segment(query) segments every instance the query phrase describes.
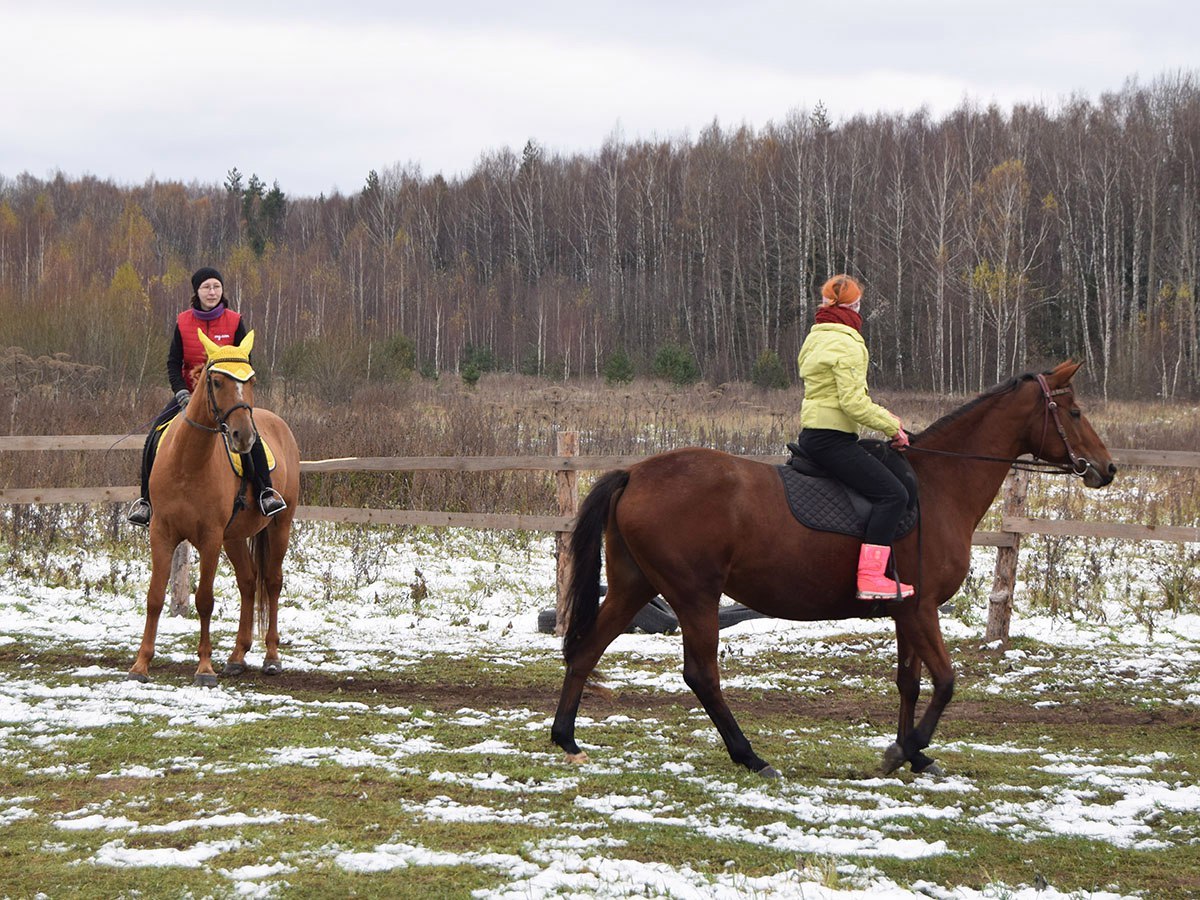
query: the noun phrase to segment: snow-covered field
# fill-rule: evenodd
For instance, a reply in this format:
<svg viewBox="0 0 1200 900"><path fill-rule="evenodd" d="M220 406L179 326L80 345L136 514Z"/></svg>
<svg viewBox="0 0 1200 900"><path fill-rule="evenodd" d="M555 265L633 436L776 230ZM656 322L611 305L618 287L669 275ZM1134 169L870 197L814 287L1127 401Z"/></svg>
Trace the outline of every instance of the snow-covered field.
<svg viewBox="0 0 1200 900"><path fill-rule="evenodd" d="M581 798L588 811L613 822L663 824L736 843L764 844L839 861L836 881L802 866L770 876L718 875L636 860L603 835L552 828L522 855L486 852L453 854L396 839L228 869L221 859L256 831L286 826L298 817L286 807L215 811L196 808L173 822L141 823L135 809L85 806L54 812L13 791L0 795L0 845L14 823L41 816L63 832L103 832L101 847L78 864L94 867L98 879L115 867L184 867L223 874L233 896L285 896L289 874L319 863L358 873L463 862L504 873L507 886L477 896L535 898L564 896L1053 898L1071 896L1043 883L993 885L983 890L924 882L900 886L874 871L871 861L886 857L925 858L951 852L946 842L894 824L898 820L942 820L962 815L953 801L977 791L963 776L917 777L902 799L881 790L889 779L829 779L819 786L781 784L747 788L726 770L701 771L685 760L663 766L664 776L702 786L713 802L700 808L682 808L654 792ZM286 672L401 674L431 652L516 667L559 657L558 639L537 632L537 613L553 605L553 552L550 538L451 530L409 533L399 542L382 529L335 533L329 525L298 528L281 613L284 693L265 693L249 683L198 689L158 677L146 686L124 680L124 667L83 666L53 684L20 675L0 683L0 761L19 770L29 755L73 741L79 734L152 719L168 730L203 729L273 718L352 715L362 704L302 701L286 695ZM972 813L976 824L1020 834L1023 841L1070 834L1150 853L1165 847L1200 846L1200 835L1154 828L1164 814L1200 810L1200 790L1191 779L1165 778L1167 755L1149 745L1123 766L1113 766L1096 748L1081 746L1068 753L1022 742L967 747L935 742L934 750L1011 755L1052 779L1050 788L1013 784L1009 798ZM1019 598L1011 632L1053 647L1092 649L1086 669L1048 653L1010 651L986 690L1028 689L1033 704L1059 703L1053 690L1040 697L1038 684L1084 684L1115 678L1145 684L1146 702L1194 712L1200 709L1200 616L1159 616L1151 631L1113 596L1101 624L1024 614ZM0 645L36 651L65 643L132 662L143 624L144 555L129 560L82 548L57 560L63 588L0 575ZM431 769L428 780L470 785L478 802L468 806L441 796L409 809L430 820L529 821L523 802L533 791L563 791L595 772L643 766L647 761L601 753L583 770L562 765L557 777L532 786L488 769L484 758L518 751L490 734L498 719L547 736L554 695L538 710L492 710L481 691L480 702L454 714L479 740L446 753L479 757L479 769L469 776ZM797 624L759 618L721 631L722 649L743 659L795 651L804 667L749 674L747 665L726 686L804 692L809 668L833 668L848 652L893 659L892 628L887 620ZM385 773L411 770L413 754L437 751L410 710L395 708L395 727L364 747L318 746L271 748L254 764L333 765ZM606 684L686 693L679 669L641 661L679 659L679 636L631 634L618 638L605 661ZM163 616L157 660L194 661L196 620ZM228 654L237 608L231 578L224 566L219 577L214 659ZM171 767L204 763L165 760L90 774L97 778L152 779ZM580 721L580 743L609 728L654 729L653 720L591 720L585 702ZM983 608L963 611L943 621L948 637L975 638L982 633ZM131 838L200 828L211 837L191 845L148 848ZM881 751L892 737L847 722L846 734ZM993 556L978 549L974 577L989 583ZM1123 896L1102 884L1089 897ZM712 727L698 714L696 732ZM558 756L546 740L545 759Z"/></svg>

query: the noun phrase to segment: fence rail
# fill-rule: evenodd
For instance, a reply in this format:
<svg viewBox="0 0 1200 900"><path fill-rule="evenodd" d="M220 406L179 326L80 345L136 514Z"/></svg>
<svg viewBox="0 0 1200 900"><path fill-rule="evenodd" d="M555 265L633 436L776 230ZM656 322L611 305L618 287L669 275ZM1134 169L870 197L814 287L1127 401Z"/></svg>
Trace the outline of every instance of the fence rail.
<svg viewBox="0 0 1200 900"><path fill-rule="evenodd" d="M367 472L450 472L543 471L555 475L560 515L534 515L308 506L296 509L296 519L361 524L545 531L555 533L559 609L569 572L566 548L578 508L577 473L626 467L646 458L640 455L579 456L577 432L558 432L556 455L475 457L357 457L301 461L301 473ZM1012 472L1003 493L1000 531L975 531L972 545L998 547L994 585L990 600L987 638L1006 642L1017 571L1017 558L1022 536L1030 534L1193 543L1200 543L1200 528L1120 523L1033 519L1023 516L1029 472ZM21 436L0 436L0 451L141 451L144 438L140 435ZM0 488L0 505L125 502L139 496L137 486L71 488ZM1200 452L1116 448L1110 451L1118 466L1181 468L1200 468ZM743 457L777 465L786 462L786 455L747 455Z"/></svg>

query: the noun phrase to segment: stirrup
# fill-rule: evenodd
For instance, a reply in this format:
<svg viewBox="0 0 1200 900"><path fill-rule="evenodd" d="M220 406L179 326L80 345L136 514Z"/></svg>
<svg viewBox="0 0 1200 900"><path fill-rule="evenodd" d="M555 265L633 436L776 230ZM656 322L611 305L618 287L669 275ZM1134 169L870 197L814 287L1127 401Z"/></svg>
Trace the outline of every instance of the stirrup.
<svg viewBox="0 0 1200 900"><path fill-rule="evenodd" d="M857 599L864 602L884 601L897 602L915 596L915 590L913 586L887 578L887 584L877 583L873 586L864 586L860 584L857 591Z"/></svg>
<svg viewBox="0 0 1200 900"><path fill-rule="evenodd" d="M879 601L892 602L899 602L903 600L908 599L915 595L915 590L908 586L902 585L899 590L894 589L889 592L860 590L856 593L858 601L871 602Z"/></svg>
<svg viewBox="0 0 1200 900"><path fill-rule="evenodd" d="M259 497L259 507L262 514L268 517L273 516L281 512L287 508L287 504L279 493L271 487L263 490Z"/></svg>
<svg viewBox="0 0 1200 900"><path fill-rule="evenodd" d="M152 508L150 502L144 498L140 498L131 505L126 517L128 522L138 527L148 527L152 514Z"/></svg>

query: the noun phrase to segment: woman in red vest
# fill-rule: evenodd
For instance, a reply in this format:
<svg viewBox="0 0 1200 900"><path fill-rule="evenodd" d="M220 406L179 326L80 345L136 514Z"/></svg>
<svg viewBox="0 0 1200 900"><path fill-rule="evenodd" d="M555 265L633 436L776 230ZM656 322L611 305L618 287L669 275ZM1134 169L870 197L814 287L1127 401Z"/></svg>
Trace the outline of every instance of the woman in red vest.
<svg viewBox="0 0 1200 900"><path fill-rule="evenodd" d="M218 345L239 344L247 334L239 313L229 308L225 299L221 273L214 268L202 267L192 275L191 282L194 291L190 306L179 314L167 360L167 374L174 397L154 421L144 446L141 473L141 496L131 507L127 516L128 522L143 527L148 526L152 512L149 496L149 477L157 446L156 435L161 428L187 406L207 356L197 334L202 329L208 338ZM255 481L261 514L271 517L286 508L286 502L272 486L264 448L261 441L256 441L250 452L242 455L243 470Z"/></svg>

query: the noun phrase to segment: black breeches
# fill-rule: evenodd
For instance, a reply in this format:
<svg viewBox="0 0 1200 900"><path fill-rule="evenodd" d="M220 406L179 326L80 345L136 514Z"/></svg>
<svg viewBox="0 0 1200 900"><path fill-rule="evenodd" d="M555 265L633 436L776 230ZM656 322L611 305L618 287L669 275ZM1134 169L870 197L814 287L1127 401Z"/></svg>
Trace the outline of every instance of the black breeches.
<svg viewBox="0 0 1200 900"><path fill-rule="evenodd" d="M142 499L149 500L149 477L156 453L160 429L173 419L181 411L173 398L168 404L158 415L151 426L143 447L140 476L141 494Z"/></svg>
<svg viewBox="0 0 1200 900"><path fill-rule="evenodd" d="M865 526L864 543L890 546L909 502L909 490L885 464L862 448L854 434L830 429L804 429L800 433L797 443L808 456L841 482L859 492L872 503L872 511Z"/></svg>
<svg viewBox="0 0 1200 900"><path fill-rule="evenodd" d="M252 480L259 493L272 487L270 472L263 443L261 439L257 439L249 452L241 454L243 470Z"/></svg>

